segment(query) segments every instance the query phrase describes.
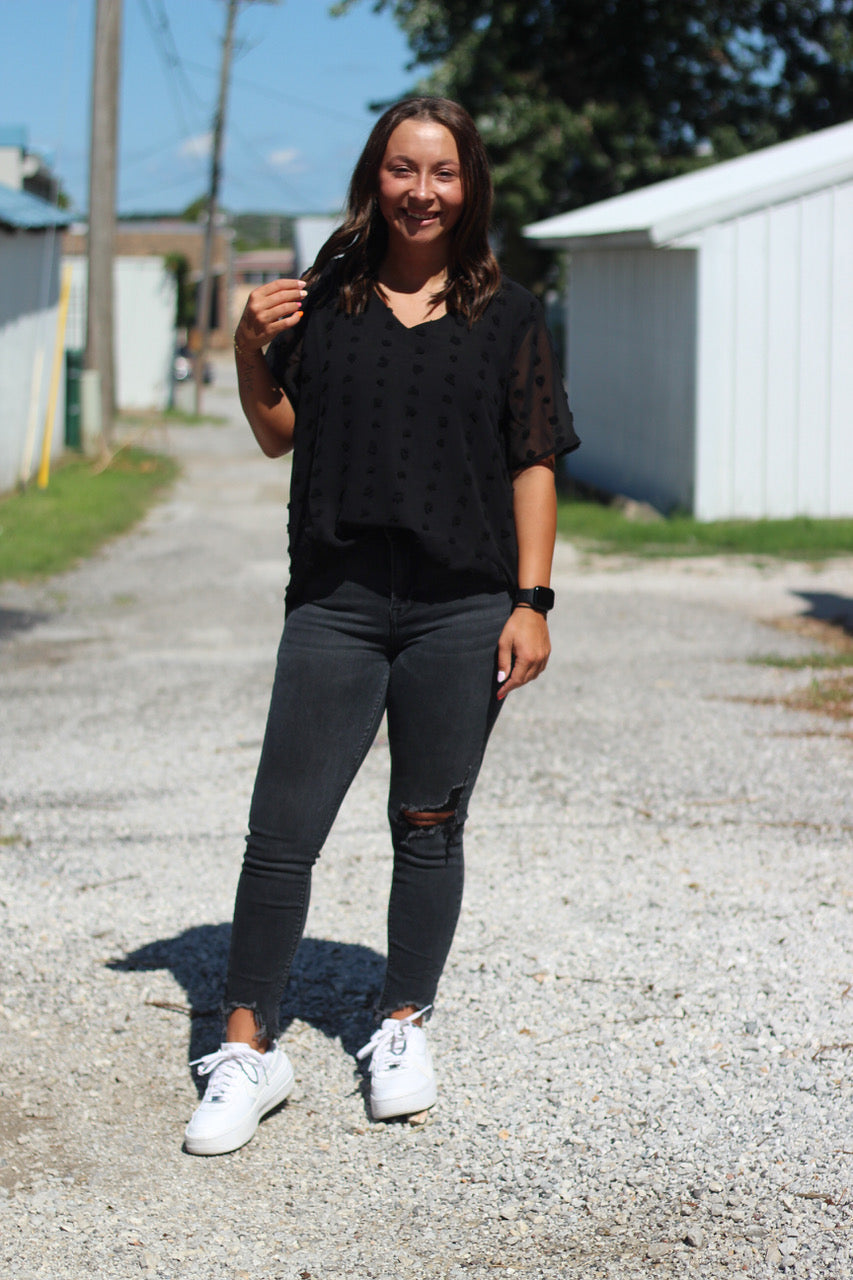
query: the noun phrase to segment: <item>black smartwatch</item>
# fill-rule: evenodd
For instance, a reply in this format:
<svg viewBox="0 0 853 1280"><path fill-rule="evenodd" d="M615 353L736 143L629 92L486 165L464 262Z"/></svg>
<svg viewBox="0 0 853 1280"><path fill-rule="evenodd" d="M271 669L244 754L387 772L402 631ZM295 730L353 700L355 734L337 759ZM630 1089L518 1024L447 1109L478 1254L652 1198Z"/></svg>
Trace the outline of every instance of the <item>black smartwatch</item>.
<svg viewBox="0 0 853 1280"><path fill-rule="evenodd" d="M546 615L553 608L555 600L554 592L551 588L540 586L530 588L517 588L515 594L515 605L525 605L542 614Z"/></svg>

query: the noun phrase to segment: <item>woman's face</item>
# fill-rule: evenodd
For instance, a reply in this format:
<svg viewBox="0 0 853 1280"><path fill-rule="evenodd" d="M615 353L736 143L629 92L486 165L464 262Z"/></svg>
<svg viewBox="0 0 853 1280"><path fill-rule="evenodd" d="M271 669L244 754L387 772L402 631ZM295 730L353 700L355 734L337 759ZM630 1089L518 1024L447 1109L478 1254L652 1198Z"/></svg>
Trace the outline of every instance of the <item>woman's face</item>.
<svg viewBox="0 0 853 1280"><path fill-rule="evenodd" d="M378 198L381 211L388 225L390 239L400 245L413 246L434 244L447 236L460 218L464 202L458 149L452 132L434 120L404 120L390 135L380 168Z"/></svg>

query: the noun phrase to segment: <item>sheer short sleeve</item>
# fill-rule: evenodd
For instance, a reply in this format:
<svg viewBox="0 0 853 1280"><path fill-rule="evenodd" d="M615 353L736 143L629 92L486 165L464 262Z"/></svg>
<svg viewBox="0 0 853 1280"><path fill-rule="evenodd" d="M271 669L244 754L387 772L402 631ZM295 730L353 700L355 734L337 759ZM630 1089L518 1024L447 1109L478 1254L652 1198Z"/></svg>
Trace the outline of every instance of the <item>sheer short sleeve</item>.
<svg viewBox="0 0 853 1280"><path fill-rule="evenodd" d="M302 350L305 319L294 328L281 331L270 343L265 353L265 358L273 378L286 394L287 398L294 410L298 407Z"/></svg>
<svg viewBox="0 0 853 1280"><path fill-rule="evenodd" d="M541 306L533 297L526 321L520 328L520 337L510 369L507 390L507 456L510 472L514 473L552 456L557 457L578 448L580 441L575 432L559 365Z"/></svg>

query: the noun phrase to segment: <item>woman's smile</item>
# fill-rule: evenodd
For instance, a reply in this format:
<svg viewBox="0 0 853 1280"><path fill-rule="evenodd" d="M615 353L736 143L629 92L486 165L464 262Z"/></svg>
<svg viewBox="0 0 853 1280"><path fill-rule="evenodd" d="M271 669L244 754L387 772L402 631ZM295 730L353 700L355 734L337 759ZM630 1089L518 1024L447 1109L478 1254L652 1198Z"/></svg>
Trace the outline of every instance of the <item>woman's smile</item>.
<svg viewBox="0 0 853 1280"><path fill-rule="evenodd" d="M416 232L427 227L435 225L438 221L440 216L439 211L432 212L427 214L416 213L408 209L403 209L402 214L404 219L411 229Z"/></svg>

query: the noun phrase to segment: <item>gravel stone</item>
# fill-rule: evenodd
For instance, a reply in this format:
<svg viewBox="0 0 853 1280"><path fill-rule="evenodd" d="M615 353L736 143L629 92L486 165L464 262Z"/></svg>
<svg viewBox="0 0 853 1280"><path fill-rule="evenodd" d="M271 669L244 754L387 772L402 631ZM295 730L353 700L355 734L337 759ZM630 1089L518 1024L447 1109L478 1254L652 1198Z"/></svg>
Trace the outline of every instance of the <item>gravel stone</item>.
<svg viewBox="0 0 853 1280"><path fill-rule="evenodd" d="M607 1280L766 1278L768 1269L823 1280L853 1274L844 1188L852 1186L851 967L853 748L850 723L787 708L780 699L808 686L813 673L755 663L763 655L797 656L822 647L816 617L853 618L853 559L811 565L719 558L682 561L598 557L561 543L554 568L553 656L545 677L507 700L493 737L470 814L463 914L430 1029L440 1095L425 1124L371 1124L354 1052L368 1039L382 975L390 863L385 821L388 743L382 730L344 804L316 872L308 924L282 1014L298 1087L244 1149L222 1159L191 1159L180 1145L198 1094L189 1062L216 1046L233 895L282 616L288 463L264 460L241 421L231 374L224 363L206 401L229 425L150 430L144 442L180 456L185 476L137 530L56 580L0 588L0 1276L122 1280L137 1274L185 1280L325 1280L332 1278Z"/></svg>
<svg viewBox="0 0 853 1280"><path fill-rule="evenodd" d="M765 1254L765 1259L769 1267L779 1268L783 1263L783 1257L779 1246L773 1239L767 1243Z"/></svg>

